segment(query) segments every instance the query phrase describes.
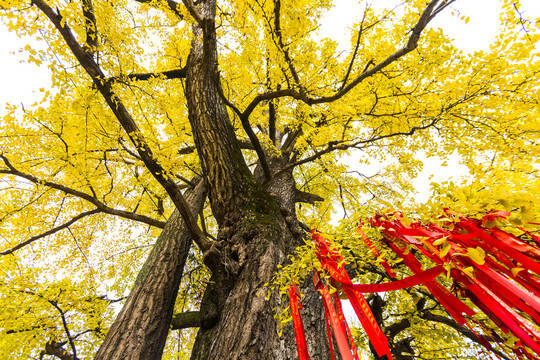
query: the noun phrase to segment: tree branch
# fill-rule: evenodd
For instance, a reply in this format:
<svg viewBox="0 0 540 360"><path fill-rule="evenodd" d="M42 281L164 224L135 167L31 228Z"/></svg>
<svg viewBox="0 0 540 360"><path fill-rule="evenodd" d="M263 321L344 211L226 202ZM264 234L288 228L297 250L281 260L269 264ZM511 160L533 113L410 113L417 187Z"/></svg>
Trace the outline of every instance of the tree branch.
<svg viewBox="0 0 540 360"><path fill-rule="evenodd" d="M277 44L279 49L283 52L285 60L287 64L295 82L296 86L298 86L300 93L303 94L304 93L304 89L302 85L297 71L291 58L287 47L284 45L282 36L280 19L281 1L279 0L274 0L274 32L276 35L278 41Z"/></svg>
<svg viewBox="0 0 540 360"><path fill-rule="evenodd" d="M78 360L77 356L71 354L64 349L62 343L61 343L51 340L52 341L48 341L45 345L45 350L41 351L40 358L41 359L42 359L44 355L49 355L54 356L62 360Z"/></svg>
<svg viewBox="0 0 540 360"><path fill-rule="evenodd" d="M182 195L181 190L163 168L157 161L155 156L146 142L134 120L122 101L113 91L111 81L107 80L103 72L94 60L86 55L80 45L75 38L71 30L65 20L60 13L56 13L44 0L32 0L32 4L36 5L51 21L62 36L70 49L79 62L92 79L94 84L102 95L129 137L131 141L137 150L147 168L166 191L181 215L185 220L188 230L193 237L195 242L203 252L209 248L209 243L198 226L195 218L191 212L187 203Z"/></svg>
<svg viewBox="0 0 540 360"><path fill-rule="evenodd" d="M302 101L308 105L312 105L332 102L339 99L345 95L365 79L374 75L401 57L416 49L420 35L434 15L456 0L450 0L436 8L437 4L442 0L431 0L424 10L415 26L411 29L411 34L408 39L407 44L370 69L367 68L347 85L333 95L324 97L314 98L308 96L304 93L291 89L284 89L257 95L246 108L241 116L249 117L258 104L263 101L284 97L290 97Z"/></svg>
<svg viewBox="0 0 540 360"><path fill-rule="evenodd" d="M8 255L13 253L18 250L42 238L53 234L72 225L72 224L85 217L91 215L102 212L98 208L90 211L84 212L74 217L67 222L61 225L47 231L39 235L34 236L27 240L15 246L10 249L0 252L0 256Z"/></svg>
<svg viewBox="0 0 540 360"><path fill-rule="evenodd" d="M481 340L479 338L474 332L469 329L462 326L452 319L440 315L434 314L426 310L420 312L420 317L426 320L432 321L444 324L452 328L473 341L479 344L483 345ZM501 352L496 349L492 348L490 350L506 360L512 360ZM494 342L495 340L491 337L487 336L483 336L487 341Z"/></svg>
<svg viewBox="0 0 540 360"><path fill-rule="evenodd" d="M166 79L185 79L186 75L186 67L182 68L152 73L132 73L127 75L127 78L131 80L138 80L142 81L147 80L153 78L163 77ZM121 81L122 75L117 77L111 78L111 81Z"/></svg>
<svg viewBox="0 0 540 360"><path fill-rule="evenodd" d="M205 32L205 28L202 24L203 19L200 13L198 12L196 7L192 0L182 0L183 3L186 7L188 11L195 20L201 27Z"/></svg>
<svg viewBox="0 0 540 360"><path fill-rule="evenodd" d="M77 351L75 346L74 341L69 330L69 329L66 318L65 313L59 306L56 301L51 300L47 300L51 305L57 309L61 316L63 327L65 331L70 345L72 349L72 354L73 358L77 358L76 353L77 355Z"/></svg>
<svg viewBox="0 0 540 360"><path fill-rule="evenodd" d="M0 158L2 159L9 170L0 169L0 173L14 175L28 180L38 185L43 185L63 192L85 200L96 206L98 211L105 213L140 222L160 228L165 227L165 222L154 219L147 216L123 210L114 209L106 205L93 196L77 190L67 187L63 185L40 179L32 175L20 171L15 168L3 154L0 154Z"/></svg>
<svg viewBox="0 0 540 360"><path fill-rule="evenodd" d="M398 322L393 324L385 328L384 331L385 334L392 343L394 338L397 334L398 334L411 326L410 322L407 318L403 318Z"/></svg>
<svg viewBox="0 0 540 360"><path fill-rule="evenodd" d="M399 136L412 136L415 132L420 130L424 130L435 125L439 120L438 116L429 123L425 125L419 126L414 126L407 132L398 132L390 134L380 136L365 140L362 140L347 144L340 141L331 141L328 143L326 148L304 159L297 161L286 166L274 175L277 175L292 168L315 160L326 154L327 154L335 150L345 150L381 140L384 139Z"/></svg>
<svg viewBox="0 0 540 360"><path fill-rule="evenodd" d="M255 150L255 149L252 143L247 139L239 139L238 142L239 146L241 149L250 150ZM193 153L196 149L196 147L194 146L188 146L181 148L178 150L178 154L189 154Z"/></svg>
<svg viewBox="0 0 540 360"><path fill-rule="evenodd" d="M223 92L222 87L218 84L217 88L221 97L225 104L229 107L239 116L242 126L248 137L259 159L266 181L268 181L272 178L272 174L270 168L268 164L264 150L263 150L258 138L254 132L249 121L249 116L244 116L237 107L228 100Z"/></svg>
<svg viewBox="0 0 540 360"><path fill-rule="evenodd" d="M251 142L256 153L257 153L266 181L270 181L272 177L271 171L267 161L265 153L260 143L258 138L254 132L248 119L248 117L242 116L240 118L243 128Z"/></svg>
<svg viewBox="0 0 540 360"><path fill-rule="evenodd" d="M92 0L82 0L82 9L85 22L86 33L86 37L85 44L83 48L86 54L92 57L97 50L98 46L98 33L96 20L93 7Z"/></svg>
<svg viewBox="0 0 540 360"><path fill-rule="evenodd" d="M324 201L324 198L321 197L317 195L302 191L301 190L295 189L295 202L301 202L306 203L313 204L316 202Z"/></svg>
<svg viewBox="0 0 540 360"><path fill-rule="evenodd" d="M178 330L188 328L197 328L201 326L200 312L196 311L188 311L190 312L185 312L174 314L172 319L171 326L171 330Z"/></svg>
<svg viewBox="0 0 540 360"><path fill-rule="evenodd" d="M161 6L165 8L167 8L177 15L180 19L183 19L183 16L179 10L178 12L177 6L180 4L172 0L134 0L137 2L146 4L150 4L150 5L158 8Z"/></svg>

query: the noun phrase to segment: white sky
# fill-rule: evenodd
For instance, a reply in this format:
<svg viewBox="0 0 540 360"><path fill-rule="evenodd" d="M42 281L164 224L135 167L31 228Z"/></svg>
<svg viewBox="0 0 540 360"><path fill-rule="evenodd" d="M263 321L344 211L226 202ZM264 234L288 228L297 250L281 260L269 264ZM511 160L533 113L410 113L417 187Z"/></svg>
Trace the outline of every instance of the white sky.
<svg viewBox="0 0 540 360"><path fill-rule="evenodd" d="M498 14L501 8L500 0L459 0L452 5L452 9L447 9L433 20L431 27L442 27L449 36L455 39L455 45L465 52L473 52L477 50L487 50L499 28ZM45 67L39 68L35 65L20 62L25 57L18 53L25 44L13 33L8 32L4 26L0 24L0 77L3 81L0 87L0 117L4 112L4 104L8 102L15 104L23 103L29 105L40 99L39 88L48 88L50 83ZM323 28L324 36L337 39L342 38L349 35L354 21L361 15L365 5L365 1L351 0L333 0L337 6L326 15L326 23ZM432 158L425 160L424 170L415 180L415 185L419 192L418 201L422 202L427 200L430 181L440 182L446 180L451 177L455 178L466 173L464 168L460 166L457 159L449 159L447 167L441 169L442 160ZM533 18L540 18L540 0L521 0L521 12ZM395 4L396 0L370 0L377 5L387 5ZM467 25L455 16L451 16L451 11L470 18Z"/></svg>
<svg viewBox="0 0 540 360"><path fill-rule="evenodd" d="M466 24L450 14L450 8L437 16L433 21L432 26L441 27L455 40L456 45L465 52L472 52L476 50L487 50L499 27L498 16L501 7L500 0L459 0L452 6L455 12L469 17L470 21ZM0 114L2 114L5 102L30 104L41 97L36 92L41 87L49 87L48 73L33 64L20 63L22 57L17 52L25 45L14 33L8 32L4 26L0 24L0 77L3 81L0 90ZM328 24L324 26L324 35L336 39L342 38L350 32L355 18L361 15L365 5L363 1L351 0L335 0L336 6L326 17ZM522 0L520 11L535 18L540 17L540 0ZM394 0L372 0L371 2L383 5L396 3Z"/></svg>
<svg viewBox="0 0 540 360"><path fill-rule="evenodd" d="M48 73L44 67L40 69L34 64L21 63L22 56L18 52L25 44L13 33L8 32L6 28L0 24L0 78L2 82L0 86L0 116L5 113L4 104L8 102L15 104L23 103L28 106L41 98L39 88L48 88L50 83ZM498 14L501 8L500 0L459 0L452 5L453 11L470 18L467 24L450 14L449 9L435 18L430 26L443 28L446 34L455 39L455 45L465 52L473 52L477 50L488 50L491 42L497 33L499 26ZM418 194L416 200L422 203L428 199L430 183L444 181L451 178L455 179L466 174L466 169L460 165L457 158L449 159L446 167L441 167L442 160L435 158L424 159L424 169L414 181ZM336 39L342 38L351 31L355 18L360 17L365 6L364 2L355 0L334 0L336 7L325 16L329 23L324 25L324 36ZM525 15L535 19L540 18L540 0L521 0L521 6L520 11ZM345 300L346 316L351 323L357 321L350 305ZM384 4L395 4L395 0L371 0L372 3Z"/></svg>

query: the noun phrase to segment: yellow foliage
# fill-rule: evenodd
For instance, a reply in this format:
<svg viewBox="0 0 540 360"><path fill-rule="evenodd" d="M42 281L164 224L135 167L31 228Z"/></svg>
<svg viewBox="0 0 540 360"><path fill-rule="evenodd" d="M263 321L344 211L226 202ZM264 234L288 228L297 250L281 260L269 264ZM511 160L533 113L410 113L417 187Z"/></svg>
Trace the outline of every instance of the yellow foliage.
<svg viewBox="0 0 540 360"><path fill-rule="evenodd" d="M426 28L415 50L361 81L341 98L315 104L288 95L272 99L278 139L273 143L268 131L270 101L260 103L248 119L268 155L298 162L292 171L298 189L324 197L324 202L296 205L299 221L334 235L335 246L366 282L380 281L380 264L353 234L357 221L378 211L399 210L412 218L435 219L446 208L475 217L493 209L511 211L510 222L532 232L540 230L540 182L539 29L531 22L521 22L515 8L517 1L505 0L501 20L503 27L488 51L463 54L444 33L444 29ZM166 177L181 185L202 171L189 122L184 79L167 79L164 71L186 67L195 21L180 1L176 13L159 0L150 2L93 0L99 46L92 58L98 63L116 96L135 120L140 131L132 134L134 145L57 30L36 7L26 1L0 0L0 13L3 24L23 38L21 50L38 71L49 71L53 88L40 91L42 98L37 104L9 105L0 123L0 152L17 172L0 159L0 253L42 234L102 205L109 208L137 214L162 224L174 210L168 195L144 164L135 146L143 142L151 148ZM161 229L153 225L101 213L87 215L65 228L41 238L12 255L0 256L0 306L5 309L0 318L0 358L37 357L48 339L65 339L58 311L52 302L68 312L77 331L100 328L81 338L80 359L91 357L111 320L114 309L98 296L124 297ZM341 39L329 39L317 31L333 1L282 0L277 32L273 1L219 1L216 18L220 79L224 97L243 111L258 94L288 89L316 99L333 95L404 46L427 1L412 0L393 10L371 8L359 15L350 34L348 51L340 54ZM457 156L471 174L467 179L432 184L432 199L425 204L416 203L412 181L424 168L418 154L443 157ZM289 282L302 280L313 268L321 269L310 242L305 243L275 277L274 288L283 294ZM191 276L183 282L176 310L196 309L201 283L208 275L197 253L190 261ZM62 15L62 25L69 26L77 42L84 45L87 30L80 1L45 1ZM231 110L231 122L239 139L247 139L237 113ZM414 312L412 295L405 296L393 309ZM486 254L470 247L466 256L481 265ZM248 146L243 155L253 171L259 159ZM209 232L216 234L216 225L208 206L204 212ZM449 244L443 238L436 243L444 257L449 250ZM189 352L169 344L167 357ZM279 316L283 324L290 319L286 308ZM64 188L80 192L97 201L89 201ZM156 74L142 81L132 74ZM381 255L391 263L399 263L382 250ZM290 150L280 147L292 138ZM464 344L452 338L455 350Z"/></svg>

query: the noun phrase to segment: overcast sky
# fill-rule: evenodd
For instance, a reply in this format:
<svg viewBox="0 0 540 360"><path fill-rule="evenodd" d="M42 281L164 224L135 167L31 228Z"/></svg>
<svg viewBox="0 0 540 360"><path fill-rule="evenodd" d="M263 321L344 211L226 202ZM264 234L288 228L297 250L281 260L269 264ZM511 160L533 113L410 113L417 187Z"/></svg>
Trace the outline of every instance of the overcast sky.
<svg viewBox="0 0 540 360"><path fill-rule="evenodd" d="M491 42L497 33L499 28L498 14L501 8L500 0L458 0L452 7L436 17L430 26L437 27L442 27L449 36L455 39L455 45L465 52L473 52L477 50L488 50ZM40 69L33 64L20 63L23 56L17 52L26 44L13 33L8 32L4 26L0 24L0 77L3 81L0 87L0 117L4 112L4 103L9 102L16 104L23 103L27 106L40 99L39 88L49 87L48 73L44 66ZM337 6L326 15L323 30L323 36L338 39L345 39L346 34L350 34L354 21L361 15L365 6L365 2L354 0L335 0ZM447 167L442 172L440 159L425 159L425 169L415 181L416 188L420 190L418 201L422 202L428 199L429 183L433 181L439 182L448 179L451 173L456 177L462 174L466 174L466 168L459 166L459 159L449 159ZM540 0L522 0L520 11L531 18L540 18ZM396 0L371 0L378 5L396 3ZM470 18L466 24L450 13L453 12Z"/></svg>
<svg viewBox="0 0 540 360"><path fill-rule="evenodd" d="M40 98L36 92L40 87L49 87L48 73L32 64L19 63L22 57L17 53L25 44L13 33L8 32L4 26L0 25L0 39L2 39L0 49L0 77L3 81L0 90L0 114L2 114L6 102L30 104ZM458 0L452 7L461 14L470 18L469 24L465 24L447 11L437 16L432 25L436 27L443 27L446 33L455 39L456 45L464 51L487 50L491 41L497 32L499 27L498 16L500 9L500 0ZM337 5L326 17L326 24L324 28L324 35L329 37L338 39L350 32L356 14L361 14L365 6L362 2L355 0L335 0ZM521 0L522 6L520 11L535 18L540 18L540 0ZM383 4L391 4L396 2L392 0L375 0L374 3Z"/></svg>

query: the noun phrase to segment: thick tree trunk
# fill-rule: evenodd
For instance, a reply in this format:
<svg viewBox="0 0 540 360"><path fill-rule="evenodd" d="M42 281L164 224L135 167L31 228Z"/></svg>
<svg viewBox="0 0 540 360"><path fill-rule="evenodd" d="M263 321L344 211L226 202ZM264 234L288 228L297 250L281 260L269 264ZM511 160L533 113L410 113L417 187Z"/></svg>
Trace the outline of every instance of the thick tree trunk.
<svg viewBox="0 0 540 360"><path fill-rule="evenodd" d="M183 272L184 265L192 242L183 220L176 210L169 219L143 267L139 273L133 288L126 302L97 353L94 359L105 359L156 360L161 359L171 322L175 302ZM186 191L186 199L195 215L201 210L206 194L206 183L201 180L195 188Z"/></svg>
<svg viewBox="0 0 540 360"><path fill-rule="evenodd" d="M277 269L276 265L286 263L286 256L292 244L298 244L298 239L293 236L285 219L278 213L275 226L243 224L241 226L251 226L254 236L240 245L245 253L237 276L228 285L226 291L220 291L223 287L223 283L217 281L211 284L204 297L201 312L206 312L207 303L217 304L217 319L202 326L197 336L191 359L203 360L214 359L297 359L297 354L295 338L291 322L283 328L283 336L279 337L280 323L274 319L275 306L287 307L288 303L282 303L278 295L273 293L270 300L265 299L268 289L266 285ZM325 327L324 312L321 300L313 287L311 279L307 280L301 291L307 295L301 300L305 310L302 311L309 352L313 359L330 359Z"/></svg>
<svg viewBox="0 0 540 360"><path fill-rule="evenodd" d="M192 353L192 359L297 359L296 343L291 324L287 325L280 338L280 323L274 319L275 306L287 307L288 303L282 304L278 294L271 294L271 301L265 300L269 283L279 264L286 264L288 256L302 241L302 233L299 228L294 209L296 191L293 178L290 172L275 178L264 188L249 170L242 155L224 104L221 98L214 21L216 1L206 0L197 7L202 19L198 26L194 26L194 38L187 65L186 92L190 120L197 148L209 186L209 197L212 210L219 226L218 237L211 250L204 254L204 261L213 273L203 297L200 310L201 324ZM303 291L308 294L302 301L306 309L304 320L309 351L314 359L330 359L322 304L309 279ZM271 162L276 171L283 165L280 161Z"/></svg>

